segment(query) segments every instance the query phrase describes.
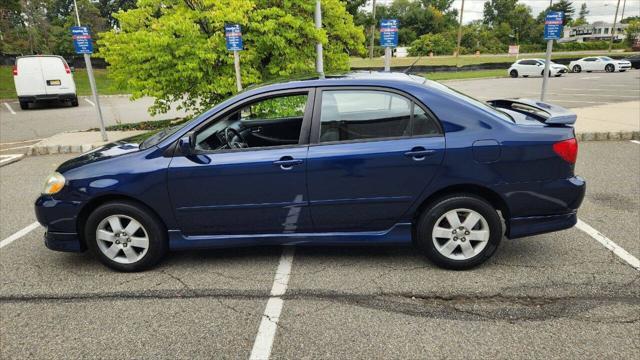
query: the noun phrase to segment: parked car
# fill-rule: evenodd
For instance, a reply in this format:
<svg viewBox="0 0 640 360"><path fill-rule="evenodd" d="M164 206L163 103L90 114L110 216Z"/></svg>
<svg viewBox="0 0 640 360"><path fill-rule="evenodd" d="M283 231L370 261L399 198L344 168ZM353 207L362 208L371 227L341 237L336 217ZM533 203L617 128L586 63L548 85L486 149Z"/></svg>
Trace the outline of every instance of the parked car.
<svg viewBox="0 0 640 360"><path fill-rule="evenodd" d="M520 76L524 77L535 76L544 76L545 59L521 59L512 64L507 71L512 78L516 78ZM549 76L554 76L558 77L568 72L568 68L563 65L550 62L549 72Z"/></svg>
<svg viewBox="0 0 640 360"><path fill-rule="evenodd" d="M570 62L569 68L570 68L572 72L579 73L582 71L590 72L595 71L600 71L613 72L618 71L623 72L631 68L631 63L626 60L616 60L606 56L601 56L597 57L587 57L574 61Z"/></svg>
<svg viewBox="0 0 640 360"><path fill-rule="evenodd" d="M277 83L245 91L221 103L186 124L161 131L145 139L113 142L62 164L46 181L43 192L34 205L37 219L46 228L45 245L52 250L79 252L88 249L104 264L121 271L136 271L155 265L169 250L266 245L416 245L437 265L453 269L467 269L485 262L495 251L504 236L511 239L570 228L577 223L577 211L585 192L585 181L573 173L578 149L573 127L576 115L558 106L534 100L515 99L480 102L436 82L404 74L353 73L339 77Z"/></svg>
<svg viewBox="0 0 640 360"><path fill-rule="evenodd" d="M68 102L72 106L78 106L78 101L76 91L76 87L71 70L64 58L52 55L38 55L36 56L23 56L17 57L13 72L14 83L21 109L28 109L30 104L45 100L56 100Z"/></svg>
<svg viewBox="0 0 640 360"><path fill-rule="evenodd" d="M630 56L624 59L626 61L630 62L632 68L639 69L640 69L640 54L635 54L637 55Z"/></svg>

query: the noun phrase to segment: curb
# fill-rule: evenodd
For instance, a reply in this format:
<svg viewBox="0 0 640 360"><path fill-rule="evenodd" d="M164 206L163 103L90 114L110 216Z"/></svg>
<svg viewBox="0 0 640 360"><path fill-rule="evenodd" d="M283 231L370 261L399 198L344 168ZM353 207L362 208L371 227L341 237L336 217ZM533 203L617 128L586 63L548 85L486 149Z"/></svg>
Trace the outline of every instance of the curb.
<svg viewBox="0 0 640 360"><path fill-rule="evenodd" d="M25 156L33 156L57 154L78 154L87 152L102 146L102 145L85 144L81 145L52 145L40 146L36 144L26 149ZM575 138L579 141L617 141L640 140L640 131L622 131L618 132L597 132L577 133Z"/></svg>
<svg viewBox="0 0 640 360"><path fill-rule="evenodd" d="M43 146L37 144L27 148L25 156L30 156L47 155L58 154L76 154L85 153L102 146L103 145L82 144L84 145L47 145Z"/></svg>
<svg viewBox="0 0 640 360"><path fill-rule="evenodd" d="M613 141L636 140L640 140L640 131L621 131L617 132L594 132L576 133L576 139L580 141Z"/></svg>

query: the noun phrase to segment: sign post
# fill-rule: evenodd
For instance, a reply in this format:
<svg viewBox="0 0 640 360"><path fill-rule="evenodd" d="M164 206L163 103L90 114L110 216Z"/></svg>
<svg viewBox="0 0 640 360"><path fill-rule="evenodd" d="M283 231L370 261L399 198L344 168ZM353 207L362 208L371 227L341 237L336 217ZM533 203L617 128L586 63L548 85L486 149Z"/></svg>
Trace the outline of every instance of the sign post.
<svg viewBox="0 0 640 360"><path fill-rule="evenodd" d="M392 48L399 46L398 45L398 19L382 19L380 25L380 46L385 47L384 66L384 71L389 73L391 60Z"/></svg>
<svg viewBox="0 0 640 360"><path fill-rule="evenodd" d="M90 57L93 52L93 46L91 37L88 28L81 26L77 5L75 0L74 1L74 6L78 25L71 28L74 47L77 54L83 54L87 72L98 117L100 130L103 141L109 141L105 130L104 121L98 95Z"/></svg>
<svg viewBox="0 0 640 360"><path fill-rule="evenodd" d="M553 43L553 40L561 39L563 30L563 12L550 12L546 13L544 29L544 39L547 40L546 57L545 65L543 73L543 81L540 100L545 101L546 90L549 77L549 73Z"/></svg>
<svg viewBox="0 0 640 360"><path fill-rule="evenodd" d="M239 51L243 51L243 43L242 39L241 28L239 24L225 24L225 30L226 46L228 51L233 51L234 57L234 64L236 79L237 90L240 92L242 89L240 67L240 58Z"/></svg>

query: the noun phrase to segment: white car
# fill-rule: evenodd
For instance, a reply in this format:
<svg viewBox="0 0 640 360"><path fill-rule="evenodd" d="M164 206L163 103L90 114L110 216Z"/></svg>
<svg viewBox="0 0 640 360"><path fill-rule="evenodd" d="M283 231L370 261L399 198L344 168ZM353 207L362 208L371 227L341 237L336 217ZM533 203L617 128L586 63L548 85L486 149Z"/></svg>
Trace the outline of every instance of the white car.
<svg viewBox="0 0 640 360"><path fill-rule="evenodd" d="M599 56L597 57L588 57L570 62L569 68L570 68L572 72L580 73L582 71L590 72L595 71L600 71L613 72L618 71L622 72L631 69L631 63L626 60L616 60L606 56Z"/></svg>
<svg viewBox="0 0 640 360"><path fill-rule="evenodd" d="M64 58L52 55L39 55L35 56L24 56L16 58L16 63L13 69L13 78L21 109L29 109L29 104L44 100L56 100L68 102L73 106L78 106L78 101L76 91L76 87L71 70Z"/></svg>
<svg viewBox="0 0 640 360"><path fill-rule="evenodd" d="M508 73L513 79L521 76L525 77L534 76L543 76L545 65L545 59L521 59L510 66ZM558 77L568 72L568 68L563 65L550 62L549 75Z"/></svg>

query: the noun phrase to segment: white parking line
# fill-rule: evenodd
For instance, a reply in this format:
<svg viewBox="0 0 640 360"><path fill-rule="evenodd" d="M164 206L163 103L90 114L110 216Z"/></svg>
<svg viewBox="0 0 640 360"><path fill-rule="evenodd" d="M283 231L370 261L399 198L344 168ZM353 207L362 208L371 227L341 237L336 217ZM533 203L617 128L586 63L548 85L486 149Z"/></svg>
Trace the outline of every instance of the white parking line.
<svg viewBox="0 0 640 360"><path fill-rule="evenodd" d="M0 143L0 146L6 145L10 145L19 144L30 142L36 142L42 140L42 138L38 138L38 139L27 140L21 141L12 142Z"/></svg>
<svg viewBox="0 0 640 360"><path fill-rule="evenodd" d="M93 102L86 98L84 98L85 101L90 104L90 105L95 107L95 104Z"/></svg>
<svg viewBox="0 0 640 360"><path fill-rule="evenodd" d="M640 144L640 141L636 140L630 140L631 142L636 144Z"/></svg>
<svg viewBox="0 0 640 360"><path fill-rule="evenodd" d="M8 110L9 110L11 114L16 115L16 112L10 107L12 106L8 105L10 104L5 102L4 104Z"/></svg>
<svg viewBox="0 0 640 360"><path fill-rule="evenodd" d="M7 155L0 155L0 166L3 166L19 160L23 157L24 157L24 154L11 154ZM0 150L0 151L4 151L2 150Z"/></svg>
<svg viewBox="0 0 640 360"><path fill-rule="evenodd" d="M24 145L26 146L21 146L8 148L0 149L0 152L14 150L20 149L27 148L31 147L31 145Z"/></svg>
<svg viewBox="0 0 640 360"><path fill-rule="evenodd" d="M613 252L613 253L633 267L635 269L640 271L640 261L635 257L619 246L602 234L583 221L579 218L575 227L586 233L599 242L606 248Z"/></svg>
<svg viewBox="0 0 640 360"><path fill-rule="evenodd" d="M4 248L3 247L8 245L14 241L24 236L35 229L39 227L41 225L37 222L34 222L26 227L11 235L5 239L1 241L0 242L0 248Z"/></svg>
<svg viewBox="0 0 640 360"><path fill-rule="evenodd" d="M250 356L250 360L265 360L269 359L273 343L277 329L277 326L284 302L281 297L286 291L291 271L294 253L295 248L287 246L283 251L274 279L269 299L265 308L254 343Z"/></svg>

